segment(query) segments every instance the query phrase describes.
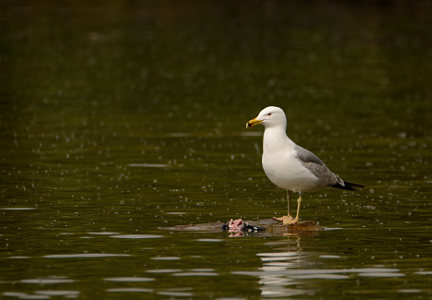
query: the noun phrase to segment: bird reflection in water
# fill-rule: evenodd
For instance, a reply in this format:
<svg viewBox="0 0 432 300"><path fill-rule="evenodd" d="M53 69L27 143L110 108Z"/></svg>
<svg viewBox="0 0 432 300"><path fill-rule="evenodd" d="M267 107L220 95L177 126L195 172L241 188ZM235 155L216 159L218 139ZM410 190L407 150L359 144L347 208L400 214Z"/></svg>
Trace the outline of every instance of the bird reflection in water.
<svg viewBox="0 0 432 300"><path fill-rule="evenodd" d="M303 269L306 265L310 265L311 261L307 261L309 255L302 251L301 244L301 239L307 237L312 237L318 234L316 231L293 232L279 231L279 234L287 237L287 239L266 244L274 247L275 252L256 253L263 265L255 271L241 271L232 273L240 275L248 275L258 277L259 288L262 297L287 297L299 295L308 294L309 291L299 288L300 280L294 275L296 270Z"/></svg>

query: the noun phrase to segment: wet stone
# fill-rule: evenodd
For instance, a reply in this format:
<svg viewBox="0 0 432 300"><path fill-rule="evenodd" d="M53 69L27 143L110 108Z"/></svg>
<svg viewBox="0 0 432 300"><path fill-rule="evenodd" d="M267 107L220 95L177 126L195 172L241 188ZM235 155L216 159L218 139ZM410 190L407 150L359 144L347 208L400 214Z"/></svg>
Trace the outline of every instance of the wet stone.
<svg viewBox="0 0 432 300"><path fill-rule="evenodd" d="M321 227L314 221L301 221L297 224L283 225L279 222L272 219L264 219L257 221L251 221L249 220L245 221L248 227L243 230L246 232L250 232L263 233L273 235L282 235L288 233L313 232L324 230L325 229ZM169 227L160 227L159 229L163 230L178 231L201 232L219 232L228 231L228 224L218 221L217 222L213 222L194 224L185 224L177 225ZM254 231L253 228L258 228Z"/></svg>

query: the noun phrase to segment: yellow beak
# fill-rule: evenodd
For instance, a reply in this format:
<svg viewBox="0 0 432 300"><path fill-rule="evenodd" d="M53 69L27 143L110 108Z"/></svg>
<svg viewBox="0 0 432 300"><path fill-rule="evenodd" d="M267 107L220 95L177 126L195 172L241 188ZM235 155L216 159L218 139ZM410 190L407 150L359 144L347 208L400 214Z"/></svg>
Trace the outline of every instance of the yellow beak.
<svg viewBox="0 0 432 300"><path fill-rule="evenodd" d="M258 120L255 118L250 120L246 123L246 128L253 127L251 126L257 125L263 122L262 120Z"/></svg>

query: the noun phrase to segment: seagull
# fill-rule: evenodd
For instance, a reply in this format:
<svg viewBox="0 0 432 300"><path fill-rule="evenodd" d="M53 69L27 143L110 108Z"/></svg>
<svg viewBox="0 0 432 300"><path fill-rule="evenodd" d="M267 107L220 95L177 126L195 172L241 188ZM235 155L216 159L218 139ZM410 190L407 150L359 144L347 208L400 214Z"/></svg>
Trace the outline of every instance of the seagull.
<svg viewBox="0 0 432 300"><path fill-rule="evenodd" d="M272 183L281 188L287 190L288 210L288 215L272 219L282 221L283 225L295 224L299 222L299 213L302 200L302 193L317 191L327 186L347 190L354 190L365 186L345 181L333 172L312 152L296 144L287 136L286 131L287 120L284 112L280 107L270 106L263 109L256 118L249 120L246 124L246 129L259 124L264 125L262 165L265 173ZM297 211L295 219L290 214L290 192L299 193L299 197L297 200Z"/></svg>

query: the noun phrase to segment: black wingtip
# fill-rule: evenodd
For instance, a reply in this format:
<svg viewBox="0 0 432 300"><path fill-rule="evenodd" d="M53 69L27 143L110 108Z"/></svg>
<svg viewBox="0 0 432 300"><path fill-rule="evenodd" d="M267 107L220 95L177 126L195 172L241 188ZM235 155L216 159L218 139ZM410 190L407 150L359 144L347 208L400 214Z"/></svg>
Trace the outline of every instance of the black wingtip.
<svg viewBox="0 0 432 300"><path fill-rule="evenodd" d="M364 186L359 184L352 183L344 181L344 186L338 183L330 186L332 187L347 190L351 190L355 191L359 188L364 188Z"/></svg>

